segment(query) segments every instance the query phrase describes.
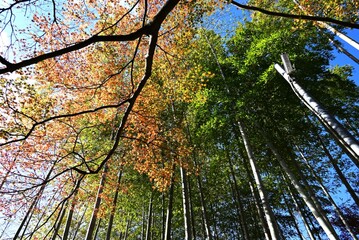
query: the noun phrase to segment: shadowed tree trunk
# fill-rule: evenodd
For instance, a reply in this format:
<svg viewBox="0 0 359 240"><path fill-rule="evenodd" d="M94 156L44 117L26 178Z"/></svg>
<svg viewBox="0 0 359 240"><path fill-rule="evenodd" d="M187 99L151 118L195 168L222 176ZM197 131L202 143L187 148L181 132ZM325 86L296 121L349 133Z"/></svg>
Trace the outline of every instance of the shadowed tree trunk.
<svg viewBox="0 0 359 240"><path fill-rule="evenodd" d="M97 217L100 205L102 200L101 195L103 191L104 186L106 179L107 174L109 169L107 165L108 164L105 164L103 174L102 174L98 190L95 203L94 206L90 222L86 235L86 240L92 240L93 238L93 234L95 230L96 220L97 222Z"/></svg>

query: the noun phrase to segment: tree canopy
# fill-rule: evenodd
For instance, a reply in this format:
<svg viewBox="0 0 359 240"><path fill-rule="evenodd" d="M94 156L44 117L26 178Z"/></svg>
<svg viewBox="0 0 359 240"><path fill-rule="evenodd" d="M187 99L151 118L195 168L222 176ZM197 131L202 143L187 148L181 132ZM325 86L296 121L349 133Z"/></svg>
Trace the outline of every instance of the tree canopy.
<svg viewBox="0 0 359 240"><path fill-rule="evenodd" d="M359 204L358 191L359 146L358 140L359 88L352 79L353 66L331 66L329 61L335 58L334 49L343 49L332 30L344 32L346 28L359 29L358 1L290 1L252 0L244 3L201 0L196 1L84 0L56 1L23 0L0 3L0 31L3 44L0 50L0 239L7 239L222 239L358 239ZM279 74L274 64L281 64L282 53L287 53L295 68L293 72ZM252 11L234 24L229 24L234 7ZM216 13L233 6L217 27L210 27ZM229 30L229 25L236 27L227 35L218 32Z"/></svg>

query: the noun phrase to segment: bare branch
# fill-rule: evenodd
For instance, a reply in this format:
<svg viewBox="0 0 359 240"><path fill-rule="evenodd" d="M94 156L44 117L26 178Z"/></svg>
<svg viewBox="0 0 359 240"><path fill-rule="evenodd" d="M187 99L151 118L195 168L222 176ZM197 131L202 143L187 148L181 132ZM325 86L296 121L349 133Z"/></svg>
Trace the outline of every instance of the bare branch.
<svg viewBox="0 0 359 240"><path fill-rule="evenodd" d="M229 2L236 6L243 9L257 11L263 13L267 15L282 17L295 19L299 19L315 21L320 21L325 22L332 23L346 27L359 29L359 24L355 23L347 22L327 17L312 16L304 15L300 15L285 13L271 11L261 8L254 6L247 5L241 4L235 1L233 1Z"/></svg>

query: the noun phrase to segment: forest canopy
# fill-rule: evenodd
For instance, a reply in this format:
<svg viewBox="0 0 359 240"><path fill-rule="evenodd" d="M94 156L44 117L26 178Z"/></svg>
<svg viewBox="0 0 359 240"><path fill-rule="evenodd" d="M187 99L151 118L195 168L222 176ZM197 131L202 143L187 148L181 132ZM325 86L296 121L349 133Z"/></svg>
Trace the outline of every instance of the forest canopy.
<svg viewBox="0 0 359 240"><path fill-rule="evenodd" d="M359 1L331 0L308 1L304 0L195 1L163 0L71 0L67 1L41 0L6 0L0 6L0 239L147 239L209 239L359 239L359 175L359 87L353 80L353 69L359 67L358 52L345 49L348 43L359 51L359 43L347 36L346 31L359 31ZM331 65L339 53L351 60L351 65Z"/></svg>

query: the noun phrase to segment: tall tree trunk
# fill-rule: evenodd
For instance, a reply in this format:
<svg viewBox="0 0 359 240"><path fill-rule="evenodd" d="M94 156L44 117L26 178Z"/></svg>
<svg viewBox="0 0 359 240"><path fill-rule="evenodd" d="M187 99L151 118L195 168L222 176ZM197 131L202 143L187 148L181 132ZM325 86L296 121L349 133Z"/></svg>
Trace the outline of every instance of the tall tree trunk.
<svg viewBox="0 0 359 240"><path fill-rule="evenodd" d="M341 211L331 196L327 189L323 184L322 180L320 178L316 173L312 167L310 165L308 161L304 155L300 150L298 147L297 147L300 152L301 155L307 166L316 180L319 184L322 190L327 197L329 201L330 201L343 224L354 240L357 240L357 238L351 229L349 225L345 219Z"/></svg>
<svg viewBox="0 0 359 240"><path fill-rule="evenodd" d="M171 183L169 191L168 202L166 218L165 235L164 239L166 240L170 240L171 238L171 224L173 213L173 204L174 186L174 173L175 165L173 165L173 170L171 178Z"/></svg>
<svg viewBox="0 0 359 240"><path fill-rule="evenodd" d="M287 211L292 219L293 219L295 229L296 229L298 235L301 240L304 240L304 238L302 234L298 224L297 221L297 220L294 214L293 213L292 209L289 205L286 199L284 199L287 210Z"/></svg>
<svg viewBox="0 0 359 240"><path fill-rule="evenodd" d="M316 133L318 139L321 146L329 160L337 174L338 174L339 178L346 188L348 192L359 208L359 199L356 193L349 183L337 164L337 162L333 157L325 145L322 139L318 133Z"/></svg>
<svg viewBox="0 0 359 240"><path fill-rule="evenodd" d="M184 220L185 236L185 240L192 240L192 228L191 224L190 207L188 189L187 178L186 171L181 165L180 167L181 183L182 187L182 191L183 211Z"/></svg>
<svg viewBox="0 0 359 240"><path fill-rule="evenodd" d="M249 180L249 184L250 190L253 196L256 209L257 209L257 213L259 217L259 221L260 220L263 232L264 235L266 240L271 240L271 234L269 230L267 222L265 218L265 214L262 207L259 196L255 189L254 184L252 181L252 177L249 175L248 174Z"/></svg>
<svg viewBox="0 0 359 240"><path fill-rule="evenodd" d="M99 208L102 200L101 195L103 191L104 186L109 168L108 167L107 162L104 167L104 170L102 175L101 178L97 194L96 199L93 210L90 222L86 235L85 239L88 240L92 240L94 232L98 214Z"/></svg>
<svg viewBox="0 0 359 240"><path fill-rule="evenodd" d="M292 190L288 184L288 191L291 197L297 212L298 213L309 236L311 240L315 240L315 238L310 227L308 222L306 218L305 217L304 213L302 212L302 208L299 206L298 201L292 192ZM287 178L283 177L284 180Z"/></svg>
<svg viewBox="0 0 359 240"><path fill-rule="evenodd" d="M347 56L351 59L358 64L359 64L359 59L357 58L349 52L344 48L337 43L331 38L329 36L329 41L341 52Z"/></svg>
<svg viewBox="0 0 359 240"><path fill-rule="evenodd" d="M132 216L130 217L129 215L128 221L127 219L126 227L124 235L124 240L127 240L128 236L129 229L132 222Z"/></svg>
<svg viewBox="0 0 359 240"><path fill-rule="evenodd" d="M145 220L146 222L146 217L145 206L143 206L142 209L142 219L141 234L141 240L144 240L145 238L145 231L146 225Z"/></svg>
<svg viewBox="0 0 359 240"><path fill-rule="evenodd" d="M201 206L203 223L205 232L205 239L210 240L212 239L211 233L210 231L208 217L206 205L203 191L202 182L199 176L200 175L196 176L197 184L199 192Z"/></svg>
<svg viewBox="0 0 359 240"><path fill-rule="evenodd" d="M88 206L87 204L85 209L86 210L84 210L82 215L81 216L80 220L79 220L77 225L75 229L74 235L72 239L75 240L77 239L77 234L80 229L80 227L82 223L86 213Z"/></svg>
<svg viewBox="0 0 359 240"><path fill-rule="evenodd" d="M308 192L300 183L295 175L291 170L287 164L279 153L279 152L266 134L262 130L262 133L267 141L267 144L278 161L280 165L288 177L295 188L301 195L305 203L308 207L322 228L330 239L339 239L334 229L325 215L322 214L323 210L314 202L312 198ZM298 168L298 173L300 170Z"/></svg>
<svg viewBox="0 0 359 240"><path fill-rule="evenodd" d="M94 239L97 239L98 233L101 225L102 219L100 218L97 224L94 236Z"/></svg>
<svg viewBox="0 0 359 240"><path fill-rule="evenodd" d="M192 233L192 239L196 239L196 232L195 228L194 213L193 209L192 194L192 189L191 182L189 178L187 178L188 191L189 203L190 217L191 221Z"/></svg>
<svg viewBox="0 0 359 240"><path fill-rule="evenodd" d="M117 177L118 180L116 186L115 193L111 209L110 217L107 230L106 236L106 240L110 240L111 238L111 233L114 219L116 210L116 208L120 186L122 175L122 168L121 166Z"/></svg>
<svg viewBox="0 0 359 240"><path fill-rule="evenodd" d="M276 69L285 79L288 82L295 93L299 98L316 116L332 135L337 142L341 147L348 155L351 159L357 166L359 169L359 143L342 125L336 118L331 115L300 86L294 79L290 77L288 73L284 70L277 64L274 65Z"/></svg>
<svg viewBox="0 0 359 240"><path fill-rule="evenodd" d="M68 199L62 206L59 215L55 224L54 231L52 238L52 240L56 240L56 239L58 235L59 230L61 226L63 219L65 215L68 202Z"/></svg>
<svg viewBox="0 0 359 240"><path fill-rule="evenodd" d="M268 225L272 240L279 239L280 239L280 232L275 219L271 208L269 204L263 184L257 167L255 158L250 145L247 137L245 131L244 127L240 121L238 121L238 124L243 141L248 157L253 174L255 181L257 186L256 186L258 191L263 208Z"/></svg>
<svg viewBox="0 0 359 240"><path fill-rule="evenodd" d="M34 209L41 197L44 190L46 186L46 183L49 179L51 175L55 165L55 162L50 169L45 179L43 184L41 186L34 199L24 217L22 221L15 234L13 239L17 239L18 238L21 231L23 230L23 234L25 233L27 226L23 229L24 226L26 222L29 223L31 219L33 212Z"/></svg>
<svg viewBox="0 0 359 240"><path fill-rule="evenodd" d="M358 50L359 50L359 43L352 39L346 35L340 32L336 29L332 27L328 24L324 22L320 21L318 21L319 26L325 28L330 31L343 40L350 45ZM307 10L302 5L301 6L297 0L293 0L293 1L300 9L306 13L307 13Z"/></svg>
<svg viewBox="0 0 359 240"><path fill-rule="evenodd" d="M239 211L239 216L238 214L239 220L239 222L241 226L241 229L243 233L243 239L247 240L251 239L249 237L247 225L243 215L244 211L241 200L240 192L239 191L236 177L234 171L232 162L230 158L230 156L227 156L229 164L231 176L234 183L234 186L235 196L237 208Z"/></svg>
<svg viewBox="0 0 359 240"><path fill-rule="evenodd" d="M73 196L71 204L69 207L70 208L68 214L65 226L64 232L62 238L62 240L67 240L69 235L69 232L71 224L74 211L74 209L77 203L77 195L81 180L82 180L83 176L78 179L77 179L74 191L73 192Z"/></svg>
<svg viewBox="0 0 359 240"><path fill-rule="evenodd" d="M152 219L153 201L154 193L152 190L151 193L149 204L148 211L147 221L146 236L146 240L150 240L151 238L151 229Z"/></svg>

